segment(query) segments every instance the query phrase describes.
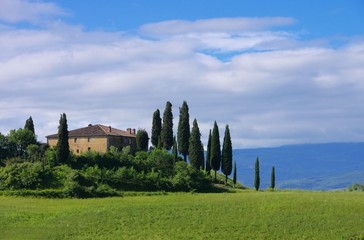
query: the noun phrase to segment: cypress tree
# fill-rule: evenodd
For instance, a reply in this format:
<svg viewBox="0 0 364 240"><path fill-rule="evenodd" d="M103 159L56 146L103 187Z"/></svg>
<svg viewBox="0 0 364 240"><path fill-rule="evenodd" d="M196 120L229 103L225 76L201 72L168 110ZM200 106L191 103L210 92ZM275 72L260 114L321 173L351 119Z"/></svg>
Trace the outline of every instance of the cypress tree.
<svg viewBox="0 0 364 240"><path fill-rule="evenodd" d="M183 155L185 161L187 161L187 157L189 148L190 130L189 117L189 109L186 101L184 101L181 108L180 109L179 121L178 126L178 137L177 135L178 143L178 148L179 152Z"/></svg>
<svg viewBox="0 0 364 240"><path fill-rule="evenodd" d="M211 167L215 172L215 182L216 180L216 172L220 169L221 161L221 151L220 147L219 130L217 124L215 120L211 138L211 150L210 163Z"/></svg>
<svg viewBox="0 0 364 240"><path fill-rule="evenodd" d="M273 189L275 188L275 168L273 165L271 173L271 184L270 188Z"/></svg>
<svg viewBox="0 0 364 240"><path fill-rule="evenodd" d="M211 168L210 160L211 158L211 131L210 129L209 134L207 147L206 158L206 166L205 168L208 174L210 174Z"/></svg>
<svg viewBox="0 0 364 240"><path fill-rule="evenodd" d="M138 129L136 136L136 139L137 151L148 151L148 147L149 137L147 131L144 129Z"/></svg>
<svg viewBox="0 0 364 240"><path fill-rule="evenodd" d="M173 123L172 104L168 101L167 101L165 109L163 116L163 120L161 134L161 141L162 147L166 149L166 150L170 150L173 145Z"/></svg>
<svg viewBox="0 0 364 240"><path fill-rule="evenodd" d="M70 152L68 138L68 128L66 115L65 113L61 114L61 115L59 123L60 123L58 131L58 140L57 145L56 158L58 163L66 163L70 155Z"/></svg>
<svg viewBox="0 0 364 240"><path fill-rule="evenodd" d="M25 124L24 129L28 129L29 130L35 134L34 124L31 116L26 120Z"/></svg>
<svg viewBox="0 0 364 240"><path fill-rule="evenodd" d="M235 187L237 180L237 172L236 165L236 161L234 161L234 165L233 176L233 181L234 187Z"/></svg>
<svg viewBox="0 0 364 240"><path fill-rule="evenodd" d="M158 147L158 143L161 132L162 125L161 121L160 112L158 108L153 114L152 130L151 137L151 142L154 147Z"/></svg>
<svg viewBox="0 0 364 240"><path fill-rule="evenodd" d="M255 164L255 175L254 186L256 190L257 191L258 191L260 186L260 179L259 164L259 159L257 156Z"/></svg>
<svg viewBox="0 0 364 240"><path fill-rule="evenodd" d="M232 171L232 146L230 134L229 127L230 126L226 125L224 138L223 142L222 155L222 172L224 173L225 177L225 184L227 184L227 180Z"/></svg>
<svg viewBox="0 0 364 240"><path fill-rule="evenodd" d="M197 121L198 120L194 119L193 124L193 125L189 141L189 156L190 164L195 168L199 170L199 169L203 167L203 158L201 158L201 151L202 145L200 137L202 137L201 136Z"/></svg>

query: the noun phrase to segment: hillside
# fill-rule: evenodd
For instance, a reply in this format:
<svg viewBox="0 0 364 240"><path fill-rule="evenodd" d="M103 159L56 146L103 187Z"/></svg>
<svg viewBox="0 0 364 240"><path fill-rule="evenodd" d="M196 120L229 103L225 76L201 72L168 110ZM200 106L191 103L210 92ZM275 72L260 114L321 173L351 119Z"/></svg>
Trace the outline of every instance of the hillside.
<svg viewBox="0 0 364 240"><path fill-rule="evenodd" d="M292 188L314 190L327 190L347 188L353 183L364 183L364 143L328 143L324 144L313 144L291 145L273 148L239 149L234 150L234 158L237 162L238 174L238 179L245 185L252 187L254 175L254 163L257 156L259 156L261 172L261 184L262 188L267 188L270 183L270 179L271 167L274 165L276 169L276 184L278 188Z"/></svg>
<svg viewBox="0 0 364 240"><path fill-rule="evenodd" d="M362 213L364 209L362 201L364 194L360 192L315 192L293 191L269 192L239 191L235 193L219 193L213 194L169 193L165 195L143 196L88 199L56 199L0 197L0 226L1 234L0 239L174 239L307 239L364 239L364 225Z"/></svg>

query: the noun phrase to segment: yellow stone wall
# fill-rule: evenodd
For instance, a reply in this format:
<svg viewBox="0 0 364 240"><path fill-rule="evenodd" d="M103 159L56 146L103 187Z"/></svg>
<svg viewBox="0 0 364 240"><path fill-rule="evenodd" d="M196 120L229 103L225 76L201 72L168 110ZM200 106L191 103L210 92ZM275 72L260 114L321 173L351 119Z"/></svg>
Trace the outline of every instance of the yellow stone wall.
<svg viewBox="0 0 364 240"><path fill-rule="evenodd" d="M116 147L120 150L126 146L130 146L134 149L136 144L135 142L135 138L128 137L112 136L107 137L89 137L91 138L85 137L69 138L69 143L70 149L74 154L79 155L88 151L105 152L112 146ZM48 139L48 146L52 147L57 145L58 139Z"/></svg>
<svg viewBox="0 0 364 240"><path fill-rule="evenodd" d="M75 138L69 138L69 143L70 149L74 154L79 155L88 151L105 152L108 150L108 141L106 137L89 137L91 138L85 137L79 137ZM52 147L57 145L58 139L48 139L48 144L51 148Z"/></svg>

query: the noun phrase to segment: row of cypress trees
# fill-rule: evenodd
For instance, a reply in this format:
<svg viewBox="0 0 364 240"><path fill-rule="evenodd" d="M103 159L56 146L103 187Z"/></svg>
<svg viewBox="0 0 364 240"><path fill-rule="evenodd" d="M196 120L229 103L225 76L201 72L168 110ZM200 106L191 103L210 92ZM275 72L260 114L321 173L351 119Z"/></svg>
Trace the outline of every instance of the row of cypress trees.
<svg viewBox="0 0 364 240"><path fill-rule="evenodd" d="M219 130L216 120L211 134L211 130L210 130L207 147L206 162L205 165L204 152L204 148L201 139L201 135L197 120L198 119L193 119L192 130L190 127L190 123L189 108L186 101L183 101L182 105L179 109L179 117L177 137L177 142L175 139L173 132L173 122L172 105L168 100L163 115L163 120L160 116L160 111L158 108L153 114L152 128L151 135L151 142L154 147L160 148L164 148L168 150L172 149L172 153L177 157L179 152L183 157L184 161L187 161L187 155L191 165L198 169L206 169L207 173L211 171L211 169L215 171L215 181L216 179L216 172L221 169L225 176L225 183L232 170L232 146L229 125L226 125L222 149L222 151L220 141ZM236 166L234 169L235 178L236 180Z"/></svg>

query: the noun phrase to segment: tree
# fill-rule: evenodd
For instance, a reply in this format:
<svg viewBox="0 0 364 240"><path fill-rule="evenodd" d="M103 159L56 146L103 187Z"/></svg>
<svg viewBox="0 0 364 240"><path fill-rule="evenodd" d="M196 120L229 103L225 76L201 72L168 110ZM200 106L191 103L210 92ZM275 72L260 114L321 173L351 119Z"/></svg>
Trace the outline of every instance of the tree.
<svg viewBox="0 0 364 240"><path fill-rule="evenodd" d="M57 147L56 158L58 163L65 163L68 161L70 154L69 144L68 139L68 128L66 115L67 114L63 113L60 118L58 132L58 138Z"/></svg>
<svg viewBox="0 0 364 240"><path fill-rule="evenodd" d="M205 168L205 159L204 146L202 142L201 143L201 144L200 159L199 157L200 161L200 165L202 170L206 169Z"/></svg>
<svg viewBox="0 0 364 240"><path fill-rule="evenodd" d="M230 126L226 125L225 133L223 142L222 155L222 170L225 176L225 184L227 184L228 175L230 175L232 171L232 146L230 134L229 127Z"/></svg>
<svg viewBox="0 0 364 240"><path fill-rule="evenodd" d="M219 130L217 124L215 120L211 138L211 154L210 163L211 167L215 172L215 182L216 180L216 172L220 169L221 161L221 151L220 147Z"/></svg>
<svg viewBox="0 0 364 240"><path fill-rule="evenodd" d="M27 147L32 144L36 144L36 138L35 134L31 131L27 129L23 129L19 128L18 130L11 130L7 137L9 146L9 149L11 153L10 155L16 156L20 156L24 154Z"/></svg>
<svg viewBox="0 0 364 240"><path fill-rule="evenodd" d="M29 130L35 134L34 124L31 116L26 120L25 124L24 129L28 129Z"/></svg>
<svg viewBox="0 0 364 240"><path fill-rule="evenodd" d="M136 136L136 139L137 151L148 151L148 147L149 137L147 131L144 129L138 129Z"/></svg>
<svg viewBox="0 0 364 240"><path fill-rule="evenodd" d="M210 160L211 158L211 131L210 129L209 134L207 147L206 158L206 165L205 170L206 170L208 174L210 174L211 168Z"/></svg>
<svg viewBox="0 0 364 240"><path fill-rule="evenodd" d="M186 101L184 101L181 108L180 109L179 121L178 126L178 137L177 135L178 141L178 149L180 153L184 156L184 160L187 161L187 156L189 153L189 146L190 134L189 113L189 109L187 104Z"/></svg>
<svg viewBox="0 0 364 240"><path fill-rule="evenodd" d="M198 170L203 167L203 159L201 155L201 151L202 145L201 140L201 136L197 121L198 120L194 119L193 124L193 125L189 141L189 157L190 163L194 168Z"/></svg>
<svg viewBox="0 0 364 240"><path fill-rule="evenodd" d="M158 143L161 132L162 125L161 121L160 112L158 108L153 114L152 130L151 137L151 142L154 147L158 147Z"/></svg>
<svg viewBox="0 0 364 240"><path fill-rule="evenodd" d="M7 137L2 134L1 133L0 131L0 160L2 159L6 159L8 157L9 153L8 141Z"/></svg>
<svg viewBox="0 0 364 240"><path fill-rule="evenodd" d="M172 149L172 154L174 158L174 163L178 161L178 149L177 144L176 137L174 137L174 141L173 141L174 143Z"/></svg>
<svg viewBox="0 0 364 240"><path fill-rule="evenodd" d="M273 189L275 188L275 168L273 165L271 173L271 183L270 188Z"/></svg>
<svg viewBox="0 0 364 240"><path fill-rule="evenodd" d="M173 123L172 104L168 101L167 101L165 109L163 116L163 120L161 133L161 137L162 147L166 149L166 150L170 150L173 145Z"/></svg>
<svg viewBox="0 0 364 240"><path fill-rule="evenodd" d="M233 181L234 187L235 187L237 180L237 172L236 165L236 161L234 161L234 165L233 176Z"/></svg>
<svg viewBox="0 0 364 240"><path fill-rule="evenodd" d="M260 184L260 179L259 164L259 157L256 158L255 167L255 175L254 186L257 192L259 190Z"/></svg>

